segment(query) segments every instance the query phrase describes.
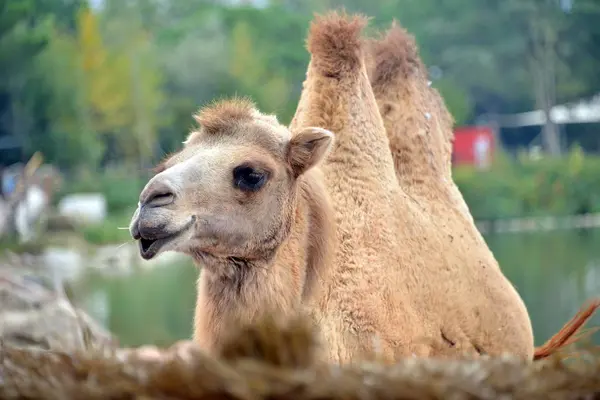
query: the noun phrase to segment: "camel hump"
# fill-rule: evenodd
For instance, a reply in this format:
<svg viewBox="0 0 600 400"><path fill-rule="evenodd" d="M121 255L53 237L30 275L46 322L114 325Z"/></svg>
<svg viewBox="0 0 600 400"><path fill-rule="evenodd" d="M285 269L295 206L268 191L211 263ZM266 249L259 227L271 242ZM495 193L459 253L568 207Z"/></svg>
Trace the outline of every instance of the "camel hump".
<svg viewBox="0 0 600 400"><path fill-rule="evenodd" d="M597 309L600 308L600 298L592 300L588 305L582 307L574 317L563 326L561 330L560 330L545 343L534 350L534 360L538 360L546 358L562 348L566 346L574 343L581 339L581 335L577 335L577 334L583 326L592 316Z"/></svg>
<svg viewBox="0 0 600 400"><path fill-rule="evenodd" d="M391 27L382 36L379 40L369 40L369 44L374 67L372 71L371 81L373 86L384 86L388 85L400 77L407 78L418 71L423 71L425 68L419 56L417 46L414 37L404 29L394 20Z"/></svg>
<svg viewBox="0 0 600 400"><path fill-rule="evenodd" d="M450 186L450 190L454 191L451 176L451 158L453 133L451 116L437 90L429 86L427 69L421 59L415 39L394 20L391 27L374 38L364 41L367 48L366 61L368 74L386 130L398 180L401 186L412 194L429 198L433 195L442 193L438 185ZM463 199L458 199L459 207L464 210ZM455 195L451 195L451 202L455 201Z"/></svg>
<svg viewBox="0 0 600 400"><path fill-rule="evenodd" d="M322 16L318 15L311 24L307 41L307 48L313 58L314 67L325 76L337 77L345 73L353 73L361 69L362 61L362 43L361 34L368 21L366 17L358 14L350 16L344 13L340 13L333 11Z"/></svg>

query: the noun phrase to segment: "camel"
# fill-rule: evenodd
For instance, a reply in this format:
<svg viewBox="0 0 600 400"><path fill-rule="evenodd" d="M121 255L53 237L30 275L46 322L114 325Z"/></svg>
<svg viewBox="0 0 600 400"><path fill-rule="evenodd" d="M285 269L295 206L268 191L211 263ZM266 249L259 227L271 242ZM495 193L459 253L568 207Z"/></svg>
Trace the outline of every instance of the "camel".
<svg viewBox="0 0 600 400"><path fill-rule="evenodd" d="M195 117L199 127L189 135L182 149L162 162L142 192L130 225L131 236L139 242L140 255L148 260L169 249L190 255L201 269L194 323L194 341L209 353L217 352L232 329L271 314L284 318L306 312L312 316L324 340L324 361L345 364L376 355L382 361L393 362L405 356L450 356L510 353L529 359L534 358L533 335L526 308L513 286L508 282L479 235L470 229L471 218L460 194L434 180L452 180L445 167L444 126L441 122L435 149L422 140L408 145L408 153L417 152L416 157L401 165L403 154L400 110L401 99L377 83L383 60L397 53L377 53L378 43L374 42L372 80L368 76L365 44L360 35L366 19L331 14L313 21L307 43L311 58L296 115L288 128L280 123L275 116L263 114L247 99L224 100L203 108ZM426 154L437 168L414 170ZM396 66L389 71L390 84L399 86ZM577 328L588 316L578 316L570 326ZM392 107L389 113L381 113L378 104ZM559 339L570 337L573 330L561 331ZM441 98L435 103L443 112ZM545 352L558 347L554 342Z"/></svg>
<svg viewBox="0 0 600 400"><path fill-rule="evenodd" d="M174 250L189 254L202 269L198 284L198 294L195 318L194 340L210 353L217 351L231 329L267 315L294 316L311 300L319 297L320 282L325 282L327 269L333 264L334 224L332 220L333 211L317 164L324 158L333 140L333 135L326 130L309 127L291 135L290 131L273 116L261 114L248 99L234 99L218 102L201 110L195 117L200 128L190 134L183 149L160 164L155 175L144 188L130 226L130 232L139 243L141 256L146 259L154 258L161 251Z"/></svg>

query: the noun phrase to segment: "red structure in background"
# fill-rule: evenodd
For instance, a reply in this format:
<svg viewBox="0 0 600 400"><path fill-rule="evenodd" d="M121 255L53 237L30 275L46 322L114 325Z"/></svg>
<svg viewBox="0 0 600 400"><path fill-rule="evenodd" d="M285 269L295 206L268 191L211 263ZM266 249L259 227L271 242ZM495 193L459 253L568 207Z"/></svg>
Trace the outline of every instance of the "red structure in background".
<svg viewBox="0 0 600 400"><path fill-rule="evenodd" d="M483 167L491 164L494 147L494 134L492 128L488 126L464 126L455 128L454 133L454 139L452 157L454 165L468 164Z"/></svg>

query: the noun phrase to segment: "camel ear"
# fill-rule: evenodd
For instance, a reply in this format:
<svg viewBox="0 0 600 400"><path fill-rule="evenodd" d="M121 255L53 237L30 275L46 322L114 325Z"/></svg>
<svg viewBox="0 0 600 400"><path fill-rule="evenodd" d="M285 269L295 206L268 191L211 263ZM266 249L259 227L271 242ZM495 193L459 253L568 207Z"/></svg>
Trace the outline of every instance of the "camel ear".
<svg viewBox="0 0 600 400"><path fill-rule="evenodd" d="M314 127L308 127L301 130L293 136L289 143L288 152L288 162L292 169L294 176L297 177L308 170L313 167L322 160L330 148L334 137L333 133L325 129Z"/></svg>

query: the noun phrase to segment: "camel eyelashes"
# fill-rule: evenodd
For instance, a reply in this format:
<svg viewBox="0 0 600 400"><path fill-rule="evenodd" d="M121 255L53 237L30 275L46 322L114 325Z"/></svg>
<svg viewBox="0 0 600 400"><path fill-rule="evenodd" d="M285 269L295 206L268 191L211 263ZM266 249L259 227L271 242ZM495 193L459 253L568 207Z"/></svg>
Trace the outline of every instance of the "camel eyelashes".
<svg viewBox="0 0 600 400"><path fill-rule="evenodd" d="M257 170L247 165L243 165L236 167L233 171L233 180L234 186L243 191L253 192L257 191L262 188L266 182L267 178L267 174L263 172Z"/></svg>

